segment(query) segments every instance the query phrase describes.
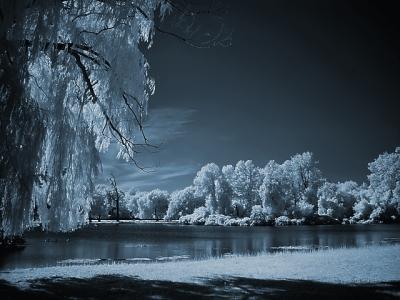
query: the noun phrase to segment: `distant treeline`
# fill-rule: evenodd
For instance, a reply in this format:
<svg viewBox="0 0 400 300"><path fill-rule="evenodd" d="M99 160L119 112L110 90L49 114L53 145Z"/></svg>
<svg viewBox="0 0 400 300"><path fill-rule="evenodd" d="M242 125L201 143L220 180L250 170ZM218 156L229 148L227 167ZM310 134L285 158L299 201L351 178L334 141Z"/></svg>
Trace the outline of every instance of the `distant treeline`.
<svg viewBox="0 0 400 300"><path fill-rule="evenodd" d="M400 221L400 146L392 153L383 153L367 166L369 170L368 182L360 185L353 181L348 181L335 183L329 182L324 178L311 152L297 154L280 164L272 160L263 168L255 166L251 160L237 162L236 166L226 165L221 168L213 162L202 167L195 177L191 186L171 193L157 189L147 192L132 190L125 192L109 188L103 184L97 186L92 207L92 216L101 215L113 217L115 193L118 193L120 210L122 217L129 218L178 220L182 223L189 224L224 225L275 225L337 223L392 223Z"/></svg>

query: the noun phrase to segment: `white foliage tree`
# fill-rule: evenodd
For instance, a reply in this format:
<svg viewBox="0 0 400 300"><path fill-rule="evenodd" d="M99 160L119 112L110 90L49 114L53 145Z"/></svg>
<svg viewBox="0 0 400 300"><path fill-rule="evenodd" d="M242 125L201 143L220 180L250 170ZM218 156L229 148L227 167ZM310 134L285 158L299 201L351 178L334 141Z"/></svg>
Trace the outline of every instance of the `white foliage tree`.
<svg viewBox="0 0 400 300"><path fill-rule="evenodd" d="M125 192L125 205L131 217L134 218L138 215L138 208L137 199L140 192L139 192L134 188L130 188L126 194Z"/></svg>
<svg viewBox="0 0 400 300"><path fill-rule="evenodd" d="M302 208L308 204L317 208L318 197L317 196L318 189L322 183L322 179L321 172L318 167L318 162L314 158L312 152L303 152L305 153L293 155L290 160L285 161L282 165L283 171L289 185L288 190L291 194L292 198L292 204L291 211L293 215L297 213L299 204Z"/></svg>
<svg viewBox="0 0 400 300"><path fill-rule="evenodd" d="M107 210L106 203L107 191L108 187L104 184L99 184L95 186L95 187L92 198L92 201L90 205L90 216L93 218L101 219L106 217L108 212Z"/></svg>
<svg viewBox="0 0 400 300"><path fill-rule="evenodd" d="M259 225L272 224L274 219L276 224L293 224L292 218L312 217L297 222L316 222L330 218L314 218L316 210L320 216L328 216L342 220L346 219L350 222L390 222L399 221L400 147L393 153L385 153L381 155L370 164L369 186L365 184L359 185L353 181L334 183L326 182L322 177L317 163L310 152L296 155L281 164L271 161L262 169L257 168L251 161L239 161L235 168L231 165L224 166L221 171L217 164L211 163L203 166L194 179L193 185L182 190L176 191L169 196L167 192L158 190L147 192L134 192L128 193L127 201L129 209L142 218L160 218L166 213L165 219L177 219L186 224L233 224L230 216L245 217L242 221L247 224ZM255 203L248 214L249 218L245 215L246 208ZM254 189L258 190L258 195L254 197Z"/></svg>
<svg viewBox="0 0 400 300"><path fill-rule="evenodd" d="M144 219L156 219L158 220L164 218L168 208L169 200L169 194L167 191L163 191L158 189L156 189L149 192L140 193L137 198L138 214L139 218Z"/></svg>
<svg viewBox="0 0 400 300"><path fill-rule="evenodd" d="M353 216L354 212L353 208L359 198L360 192L360 188L356 182L352 181L348 181L341 183L334 183L326 182L319 188L318 193L318 215L328 215L335 218L341 220L344 218L349 218Z"/></svg>
<svg viewBox="0 0 400 300"><path fill-rule="evenodd" d="M194 187L192 185L181 190L178 190L172 193L170 197L171 198L169 204L165 219L170 220L178 219L182 216L190 214L197 208L205 205L205 201L204 198L196 196Z"/></svg>
<svg viewBox="0 0 400 300"><path fill-rule="evenodd" d="M373 218L385 221L389 221L392 217L397 218L400 214L400 147L397 147L394 153L384 153L380 155L372 162L367 165L370 172L368 178L370 183L369 187L371 198L371 203L376 207Z"/></svg>
<svg viewBox="0 0 400 300"><path fill-rule="evenodd" d="M233 192L231 187L226 179L225 179L222 174L216 181L216 187L215 185L216 192L217 208L218 206L217 212L220 214L227 215L231 215L232 213L232 200Z"/></svg>
<svg viewBox="0 0 400 300"><path fill-rule="evenodd" d="M260 204L260 200L258 191L262 181L262 176L261 172L259 168L255 166L251 160L245 161L241 160L236 163L235 169L231 166L226 166L222 169L225 177L229 183L232 189L234 194L233 199L233 205L237 214L241 216L245 215L249 217L251 210L252 206Z"/></svg>
<svg viewBox="0 0 400 300"><path fill-rule="evenodd" d="M94 1L75 0L61 1L0 1L2 20L0 27L0 107L1 123L0 168L1 230L4 236L18 234L32 224L32 209L35 204L43 227L50 230L70 230L85 223L89 213L94 177L97 173L99 161L99 151L106 150L111 141L115 140L120 146L119 157L132 160L137 149L148 142L144 136L139 140L135 133L142 129L141 125L146 116L148 99L154 90L154 83L148 74L148 64L139 47L142 42L150 46L154 32L154 13L161 4L161 13L169 10L168 2L160 0Z"/></svg>
<svg viewBox="0 0 400 300"><path fill-rule="evenodd" d="M201 170L197 172L195 179L194 177L193 185L195 189L197 196L205 198L205 205L208 210L212 213L217 213L218 209L217 194L216 187L217 181L221 175L220 167L214 163L209 163L201 168Z"/></svg>
<svg viewBox="0 0 400 300"><path fill-rule="evenodd" d="M131 190L127 193L126 198L126 202L127 208L130 213L131 217L136 218L138 218L140 214L140 210L139 208L140 206L142 213L143 211L143 207L145 206L145 202L147 197L147 192L142 192L134 190Z"/></svg>
<svg viewBox="0 0 400 300"><path fill-rule="evenodd" d="M364 220L368 220L374 208L374 206L365 198L363 198L355 204L353 208L354 212L354 214L352 217L353 220L356 221Z"/></svg>
<svg viewBox="0 0 400 300"><path fill-rule="evenodd" d="M314 213L317 206L317 195L318 189L322 182L321 172L318 168L317 163L310 152L306 152L302 154L298 154L281 164L272 161L268 163L264 170L264 178L259 190L260 197L264 208L269 208L274 217L284 215L291 217L305 217Z"/></svg>
<svg viewBox="0 0 400 300"><path fill-rule="evenodd" d="M270 216L271 214L269 210L264 208L260 205L254 205L252 208L250 216L251 221L251 225L263 225L270 224L272 223L272 219L270 219Z"/></svg>
<svg viewBox="0 0 400 300"><path fill-rule="evenodd" d="M259 189L259 193L262 203L262 207L270 212L273 217L277 217L283 214L288 214L287 210L290 206L291 202L290 185L284 172L282 166L274 161L270 161L264 169L264 178L262 183Z"/></svg>

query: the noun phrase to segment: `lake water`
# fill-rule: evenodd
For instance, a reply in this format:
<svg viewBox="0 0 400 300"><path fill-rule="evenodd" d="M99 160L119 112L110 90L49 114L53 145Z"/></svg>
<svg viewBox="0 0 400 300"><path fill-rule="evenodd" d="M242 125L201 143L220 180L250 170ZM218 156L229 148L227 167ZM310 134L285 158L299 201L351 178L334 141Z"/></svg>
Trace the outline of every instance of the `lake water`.
<svg viewBox="0 0 400 300"><path fill-rule="evenodd" d="M60 234L37 232L30 232L26 234L27 246L22 250L0 256L0 269L9 269L25 267L78 264L84 263L89 264L120 262L128 262L133 263L142 262L199 259L240 254L256 254L262 252L287 251L309 251L315 249L324 249L342 247L360 247L373 244L400 243L400 225L350 225L316 226L262 227L226 227L192 226L164 224L92 224L87 227L69 234Z"/></svg>

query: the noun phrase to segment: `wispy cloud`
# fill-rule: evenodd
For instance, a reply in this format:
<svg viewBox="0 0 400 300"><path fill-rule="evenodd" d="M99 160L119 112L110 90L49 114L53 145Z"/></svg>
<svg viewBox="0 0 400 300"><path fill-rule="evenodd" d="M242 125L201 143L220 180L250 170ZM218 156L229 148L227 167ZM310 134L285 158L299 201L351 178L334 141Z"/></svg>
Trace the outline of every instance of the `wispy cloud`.
<svg viewBox="0 0 400 300"><path fill-rule="evenodd" d="M160 109L156 109L150 110L148 119L144 125L144 131L146 135L150 140L150 142L159 143L165 143L184 134L185 132L186 125L190 123L196 110L191 109L171 108L162 108Z"/></svg>
<svg viewBox="0 0 400 300"><path fill-rule="evenodd" d="M186 182L192 178L194 173L197 171L197 166L193 164L181 164L174 162L169 163L165 165L161 165L144 171L140 170L130 163L120 160L108 158L103 163L103 173L101 177L99 177L99 183L105 183L107 179L111 174L115 176L119 185L122 189L127 190L134 188L138 190L148 190L156 188L172 189L170 187L177 185L174 181L182 179Z"/></svg>
<svg viewBox="0 0 400 300"><path fill-rule="evenodd" d="M161 155L163 151L168 151L168 143L178 138L184 134L187 124L191 122L194 110L189 109L167 108L150 110L149 118L146 122L145 127L145 133L151 144L162 145L162 149L158 150L158 153L141 153L138 157L139 164L145 167L144 171L140 170L131 163L116 158L118 150L117 144L112 144L106 153L101 154L103 171L101 175L98 179L98 183L104 183L111 174L115 176L121 188L127 190L133 188L140 190L148 190L159 187L161 188L170 189L175 186L177 180L183 180L183 182L188 182L196 171L198 166L189 162L179 162L176 160L169 160L164 164L154 162L158 155Z"/></svg>

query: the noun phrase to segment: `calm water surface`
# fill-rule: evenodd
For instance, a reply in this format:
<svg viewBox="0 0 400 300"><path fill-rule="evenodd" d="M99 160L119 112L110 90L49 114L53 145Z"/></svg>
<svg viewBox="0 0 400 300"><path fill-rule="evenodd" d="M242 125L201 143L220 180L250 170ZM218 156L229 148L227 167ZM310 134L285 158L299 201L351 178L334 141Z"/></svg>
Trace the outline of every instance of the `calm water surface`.
<svg viewBox="0 0 400 300"><path fill-rule="evenodd" d="M261 252L286 251L305 251L313 249L321 249L341 247L359 247L374 244L400 243L400 225L350 225L316 226L264 227L226 227L190 226L163 224L92 224L87 227L72 233L60 234L37 232L30 232L26 234L27 245L24 250L1 256L0 261L0 269L9 269L13 268L86 263L90 264L119 261L135 263L139 262L193 259L240 254L255 254Z"/></svg>

